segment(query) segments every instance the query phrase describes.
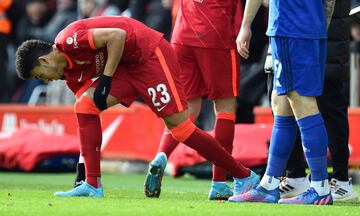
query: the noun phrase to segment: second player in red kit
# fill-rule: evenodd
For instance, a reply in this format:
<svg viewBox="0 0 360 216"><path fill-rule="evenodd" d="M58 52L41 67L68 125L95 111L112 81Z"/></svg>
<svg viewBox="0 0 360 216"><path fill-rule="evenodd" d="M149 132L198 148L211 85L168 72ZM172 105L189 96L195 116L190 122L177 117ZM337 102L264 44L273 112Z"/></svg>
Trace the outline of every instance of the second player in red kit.
<svg viewBox="0 0 360 216"><path fill-rule="evenodd" d="M27 40L18 49L16 53L16 67L18 75L23 79L34 78L49 81L53 80L64 79L78 99L74 107L77 119L80 142L80 150L85 162L86 181L81 182L79 186L69 191L55 193L56 196L66 197L71 196L80 196L103 197L103 187L101 183L100 160L100 153L102 138L102 133L99 115L103 110L119 103L129 107L136 96L140 96L156 115L162 118L175 140L182 142L198 151L205 158L229 171L234 177L234 185L246 192L252 182L248 180L249 170L234 160L229 153L225 151L215 139L195 126L189 118L186 101L182 86L178 78L179 70L177 59L169 43L163 39L162 35L139 22L130 18L120 17L99 17L77 21L71 24L58 34L54 45L38 40ZM161 192L148 190L147 195L152 193L156 196ZM159 185L162 179L155 179Z"/></svg>

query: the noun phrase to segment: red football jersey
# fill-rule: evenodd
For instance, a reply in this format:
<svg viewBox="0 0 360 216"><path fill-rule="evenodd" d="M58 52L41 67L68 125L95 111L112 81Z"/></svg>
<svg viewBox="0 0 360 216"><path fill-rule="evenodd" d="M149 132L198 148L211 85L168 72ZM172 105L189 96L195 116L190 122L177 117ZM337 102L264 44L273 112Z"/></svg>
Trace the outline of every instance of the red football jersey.
<svg viewBox="0 0 360 216"><path fill-rule="evenodd" d="M66 82L71 90L75 93L89 80L102 74L107 60L107 52L106 48L96 49L93 39L93 29L98 28L119 28L126 31L126 40L122 58L121 56L119 67L123 64L140 64L146 61L156 48L162 38L162 34L133 19L125 17L102 17L98 17L76 21L70 24L58 34L55 40L55 45L60 51L64 53L68 61L69 66L63 70Z"/></svg>
<svg viewBox="0 0 360 216"><path fill-rule="evenodd" d="M236 47L235 41L236 37L234 24L236 12L239 2L238 0L181 0L181 5L179 13L178 13L174 28L171 42L174 44L195 46L198 47L211 48L230 49Z"/></svg>

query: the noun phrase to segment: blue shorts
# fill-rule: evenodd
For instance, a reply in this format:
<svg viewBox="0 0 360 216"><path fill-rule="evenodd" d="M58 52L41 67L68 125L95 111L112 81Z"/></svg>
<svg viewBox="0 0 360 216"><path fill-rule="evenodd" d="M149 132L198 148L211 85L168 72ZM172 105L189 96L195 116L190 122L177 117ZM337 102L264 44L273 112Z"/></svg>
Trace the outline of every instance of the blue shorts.
<svg viewBox="0 0 360 216"><path fill-rule="evenodd" d="M323 88L325 68L326 58L326 47L327 39L307 39L283 37L271 37L270 40L273 56L274 80L274 88L273 89L277 91L277 95L283 95L293 90L303 96L318 96L322 94Z"/></svg>

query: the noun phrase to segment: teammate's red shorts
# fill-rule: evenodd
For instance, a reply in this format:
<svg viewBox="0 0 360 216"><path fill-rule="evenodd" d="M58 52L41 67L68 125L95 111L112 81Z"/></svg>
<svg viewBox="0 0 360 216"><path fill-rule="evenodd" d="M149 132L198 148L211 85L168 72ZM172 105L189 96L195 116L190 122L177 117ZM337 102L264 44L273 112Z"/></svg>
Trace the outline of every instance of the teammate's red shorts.
<svg viewBox="0 0 360 216"><path fill-rule="evenodd" d="M140 96L143 100L154 112L159 117L165 117L182 111L188 108L182 84L180 83L179 76L179 64L170 44L164 39L162 39L155 51L144 64L120 65L113 77L111 86L110 95L114 96L122 105L129 106L135 100L136 96ZM92 88L96 86L98 81L96 81L92 84Z"/></svg>
<svg viewBox="0 0 360 216"><path fill-rule="evenodd" d="M235 49L216 49L202 48L175 44L171 44L174 50L180 64L181 69L180 80L184 86L185 92L187 99L206 96L211 100L216 99L233 97L238 95L238 91L240 71L238 54Z"/></svg>

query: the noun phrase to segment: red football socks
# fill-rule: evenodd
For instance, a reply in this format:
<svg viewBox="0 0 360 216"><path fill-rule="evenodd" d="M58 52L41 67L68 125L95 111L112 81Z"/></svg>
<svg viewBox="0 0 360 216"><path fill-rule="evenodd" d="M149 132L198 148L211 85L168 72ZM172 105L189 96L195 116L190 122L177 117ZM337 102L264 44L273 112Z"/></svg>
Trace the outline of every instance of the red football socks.
<svg viewBox="0 0 360 216"><path fill-rule="evenodd" d="M158 153L161 152L165 153L167 157L168 158L169 158L171 154L175 149L179 143L179 141L175 140L172 135L170 130L169 129L165 127L160 144L158 149ZM193 123L195 120L193 116L191 115L190 114L189 118Z"/></svg>
<svg viewBox="0 0 360 216"><path fill-rule="evenodd" d="M215 127L215 139L224 147L227 152L232 153L234 135L235 121L235 115L231 113L219 112L217 115ZM215 181L226 181L227 171L224 169L218 166L214 165L213 168L213 176L212 180Z"/></svg>
<svg viewBox="0 0 360 216"><path fill-rule="evenodd" d="M170 155L174 150L177 146L179 142L173 138L173 137L170 130L166 128L165 129L163 133L161 141L159 147L158 152L164 152L166 155L168 159Z"/></svg>
<svg viewBox="0 0 360 216"><path fill-rule="evenodd" d="M236 178L244 178L249 176L250 174L249 170L240 163L236 162L234 158L219 144L217 140L210 135L203 131L197 128L190 120L187 120L182 123L176 127L171 129L173 135L178 141L182 142L191 148L195 149L200 155L209 161L216 165L224 168L229 171L232 176Z"/></svg>
<svg viewBox="0 0 360 216"><path fill-rule="evenodd" d="M77 113L77 118L79 129L78 129L80 140L80 145L81 153L84 159L85 164L86 176L86 182L91 185L97 188L101 186L101 180L100 182L101 174L100 167L101 151L102 133L100 119L98 115L86 114Z"/></svg>

